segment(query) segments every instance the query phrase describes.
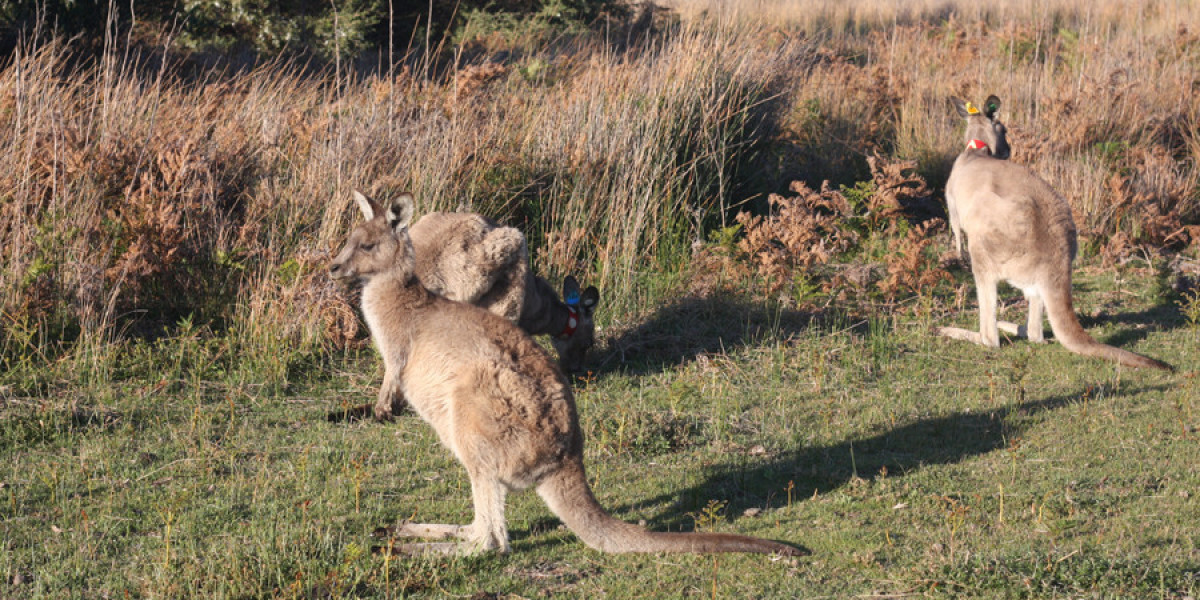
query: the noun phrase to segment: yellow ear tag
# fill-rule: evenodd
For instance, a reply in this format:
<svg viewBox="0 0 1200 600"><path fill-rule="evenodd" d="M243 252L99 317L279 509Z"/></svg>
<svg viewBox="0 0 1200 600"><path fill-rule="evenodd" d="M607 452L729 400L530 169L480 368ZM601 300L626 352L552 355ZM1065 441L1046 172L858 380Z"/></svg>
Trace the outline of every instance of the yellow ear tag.
<svg viewBox="0 0 1200 600"><path fill-rule="evenodd" d="M965 106L968 113L974 115L980 112L978 108L974 106L971 102L967 102Z"/></svg>

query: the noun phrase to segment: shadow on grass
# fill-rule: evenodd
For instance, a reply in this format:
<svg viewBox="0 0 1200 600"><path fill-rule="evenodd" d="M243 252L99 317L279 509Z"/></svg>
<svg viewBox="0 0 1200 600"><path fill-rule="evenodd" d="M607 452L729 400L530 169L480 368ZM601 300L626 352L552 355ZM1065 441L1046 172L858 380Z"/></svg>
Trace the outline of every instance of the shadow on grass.
<svg viewBox="0 0 1200 600"><path fill-rule="evenodd" d="M122 428L131 427L136 431L141 431L150 418L142 411L119 411L86 407L78 407L65 410L43 408L37 405L21 405L13 403L9 408L0 404L0 437L0 450L27 450L32 447L44 445L71 445L78 437L93 434L110 434Z"/></svg>
<svg viewBox="0 0 1200 600"><path fill-rule="evenodd" d="M370 402L356 405L347 405L326 413L326 421L333 423L353 423L374 418L374 402Z"/></svg>
<svg viewBox="0 0 1200 600"><path fill-rule="evenodd" d="M661 308L639 325L608 340L603 350L597 353L588 361L595 374L618 372L634 375L641 375L659 371L710 352L722 352L757 343L769 338L784 339L812 327L817 318L814 314L769 306L730 296L714 296L705 298L687 297Z"/></svg>
<svg viewBox="0 0 1200 600"><path fill-rule="evenodd" d="M1006 418L1013 413L1023 416L1055 411L1076 401L1087 392L1082 389L1076 393L1059 395L984 412L962 412L916 421L873 436L847 440L833 444L788 450L767 459L742 455L736 460L713 468L698 485L627 504L606 507L619 513L667 504L672 506L648 521L650 529L675 531L691 529L691 518L686 514L702 509L710 499L726 500L725 514L737 516L750 507L778 506L787 502L789 481L793 484L791 498L798 501L838 489L858 477L871 478L885 468L891 476L901 476L931 465L952 464L1008 447L1012 440L1021 436L1023 427ZM1126 394L1165 389L1165 384L1131 391Z"/></svg>
<svg viewBox="0 0 1200 600"><path fill-rule="evenodd" d="M1080 315L1079 320L1082 326L1089 329L1104 323L1116 323L1124 326L1121 330L1097 340L1109 345L1120 347L1142 340L1154 331L1171 331L1187 324L1178 306L1169 300L1160 300L1159 304L1143 310L1093 316Z"/></svg>

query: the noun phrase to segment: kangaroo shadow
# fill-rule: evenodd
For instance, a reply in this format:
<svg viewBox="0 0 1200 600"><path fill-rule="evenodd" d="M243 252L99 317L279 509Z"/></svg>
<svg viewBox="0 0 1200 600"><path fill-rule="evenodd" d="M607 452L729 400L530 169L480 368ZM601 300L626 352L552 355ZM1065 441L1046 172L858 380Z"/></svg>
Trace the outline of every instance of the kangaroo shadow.
<svg viewBox="0 0 1200 600"><path fill-rule="evenodd" d="M652 373L694 358L704 353L730 350L769 338L783 339L812 327L817 318L817 314L776 307L727 296L686 297L660 308L650 317L635 327L607 340L602 351L595 353L589 362L594 374L617 372L636 375Z"/></svg>
<svg viewBox="0 0 1200 600"><path fill-rule="evenodd" d="M700 509L711 499L724 499L726 515L741 515L746 508L783 504L788 496L795 501L836 490L857 477L871 477L886 469L889 474L900 476L934 465L951 464L1006 448L1015 439L1021 436L1025 428L1005 418L1012 413L1026 415L1055 411L1080 398L1085 392L1081 390L1075 393L1053 396L984 412L962 412L920 420L871 436L845 440L834 444L788 450L768 459L742 455L736 460L713 468L700 484L620 506L609 507L616 511L643 510L667 504L671 507L648 519L651 529L662 530L691 529L689 514ZM1165 389L1166 385L1157 385L1118 395Z"/></svg>
<svg viewBox="0 0 1200 600"><path fill-rule="evenodd" d="M1143 339L1155 331L1170 331L1183 326L1186 322L1178 306L1168 301L1160 301L1157 305L1138 311L1130 311L1113 314L1103 314L1092 316L1079 315L1079 321L1084 328L1091 328L1104 323L1117 323L1123 326L1121 330L1109 335L1101 341L1106 344L1119 347L1127 345Z"/></svg>
<svg viewBox="0 0 1200 600"><path fill-rule="evenodd" d="M330 411L326 415L326 420L331 423L353 423L374 418L374 402L352 405L346 405Z"/></svg>

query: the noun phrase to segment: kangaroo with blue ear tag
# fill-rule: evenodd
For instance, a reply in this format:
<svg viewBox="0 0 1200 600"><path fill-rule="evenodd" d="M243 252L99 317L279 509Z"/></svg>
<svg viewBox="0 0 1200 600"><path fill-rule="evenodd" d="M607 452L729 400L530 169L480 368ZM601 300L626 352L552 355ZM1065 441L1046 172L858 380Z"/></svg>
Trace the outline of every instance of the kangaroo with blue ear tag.
<svg viewBox="0 0 1200 600"><path fill-rule="evenodd" d="M565 321L561 330L551 340L560 358L560 366L567 372L574 372L582 370L588 350L595 344L595 334L594 311L599 301L599 292L596 287L590 286L581 292L579 282L572 276L566 276L563 285L563 305L566 309Z"/></svg>

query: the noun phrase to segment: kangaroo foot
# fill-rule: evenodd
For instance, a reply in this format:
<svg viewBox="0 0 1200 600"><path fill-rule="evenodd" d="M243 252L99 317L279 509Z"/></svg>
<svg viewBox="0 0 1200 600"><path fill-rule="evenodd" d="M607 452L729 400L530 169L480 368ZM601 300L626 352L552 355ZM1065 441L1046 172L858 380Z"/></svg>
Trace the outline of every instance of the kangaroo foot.
<svg viewBox="0 0 1200 600"><path fill-rule="evenodd" d="M412 543L392 544L389 546L383 546L373 547L372 551L377 554L389 553L393 555L411 556L432 555L452 555L458 553L462 550L462 545L456 542L437 542L435 543Z"/></svg>
<svg viewBox="0 0 1200 600"><path fill-rule="evenodd" d="M939 327L934 329L937 335L953 339L967 341L977 344L982 344L982 339L979 332L960 328L948 327Z"/></svg>
<svg viewBox="0 0 1200 600"><path fill-rule="evenodd" d="M372 534L378 538L409 538L440 539L449 539L454 538L467 539L469 526L448 524L416 523L404 522L394 526L377 528Z"/></svg>
<svg viewBox="0 0 1200 600"><path fill-rule="evenodd" d="M1047 343L1043 336L1040 335L1030 336L1026 325L1018 325L1012 322L998 321L997 324L999 330L1009 334L1026 339L1031 343L1042 344Z"/></svg>

